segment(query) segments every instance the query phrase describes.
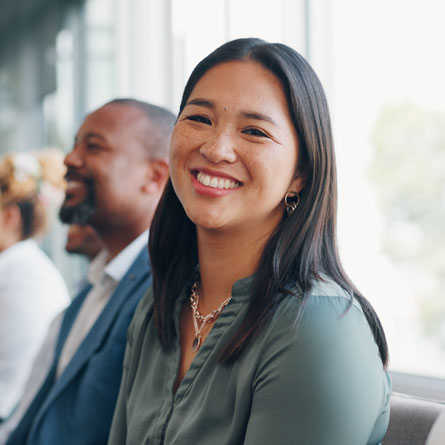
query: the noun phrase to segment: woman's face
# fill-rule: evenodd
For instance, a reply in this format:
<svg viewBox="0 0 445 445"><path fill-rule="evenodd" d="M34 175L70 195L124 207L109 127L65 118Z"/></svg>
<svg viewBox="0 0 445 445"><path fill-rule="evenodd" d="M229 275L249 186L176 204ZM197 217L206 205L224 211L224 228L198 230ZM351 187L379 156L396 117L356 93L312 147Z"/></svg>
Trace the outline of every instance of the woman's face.
<svg viewBox="0 0 445 445"><path fill-rule="evenodd" d="M254 61L231 61L216 66L207 71L195 86L177 122L172 137L170 157L170 170L173 186L189 218L200 228L212 230L246 230L259 236L270 234L282 219L284 210L283 198L288 191L300 192L304 183L301 177L295 177L299 152L297 135L290 116L284 91L277 77Z"/></svg>

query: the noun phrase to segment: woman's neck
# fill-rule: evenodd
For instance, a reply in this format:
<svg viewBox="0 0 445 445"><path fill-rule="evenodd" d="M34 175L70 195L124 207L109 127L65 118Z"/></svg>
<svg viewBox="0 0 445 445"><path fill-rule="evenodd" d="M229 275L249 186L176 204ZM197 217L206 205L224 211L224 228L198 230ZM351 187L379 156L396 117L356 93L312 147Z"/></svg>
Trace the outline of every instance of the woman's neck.
<svg viewBox="0 0 445 445"><path fill-rule="evenodd" d="M200 269L199 298L199 306L202 313L207 313L219 306L221 302L231 295L233 284L238 280L251 275L256 271L267 237L259 238L242 236L238 233L226 234L206 231L197 229L198 251Z"/></svg>

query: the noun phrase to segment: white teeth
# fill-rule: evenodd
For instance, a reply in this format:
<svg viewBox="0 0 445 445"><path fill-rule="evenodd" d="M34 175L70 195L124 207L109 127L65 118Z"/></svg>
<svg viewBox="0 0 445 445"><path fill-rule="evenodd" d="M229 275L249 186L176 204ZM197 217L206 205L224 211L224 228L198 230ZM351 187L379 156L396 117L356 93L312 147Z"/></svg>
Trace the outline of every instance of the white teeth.
<svg viewBox="0 0 445 445"><path fill-rule="evenodd" d="M207 186L209 186L211 181L211 180L210 176L204 175L204 177L202 179L202 183Z"/></svg>
<svg viewBox="0 0 445 445"><path fill-rule="evenodd" d="M66 190L69 190L75 188L79 186L83 186L83 183L79 181L68 181L67 183Z"/></svg>
<svg viewBox="0 0 445 445"><path fill-rule="evenodd" d="M197 180L202 184L209 187L213 188L228 189L232 189L238 187L240 183L229 179L225 179L216 177L212 177L204 173L200 172L197 175Z"/></svg>

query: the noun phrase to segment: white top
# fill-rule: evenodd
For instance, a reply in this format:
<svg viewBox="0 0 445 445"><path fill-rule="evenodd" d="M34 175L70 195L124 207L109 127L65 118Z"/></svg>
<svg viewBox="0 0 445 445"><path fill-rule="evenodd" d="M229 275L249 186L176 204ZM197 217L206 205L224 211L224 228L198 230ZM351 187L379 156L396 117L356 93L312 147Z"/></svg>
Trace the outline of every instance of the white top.
<svg viewBox="0 0 445 445"><path fill-rule="evenodd" d="M17 407L9 418L0 424L0 445L4 445L11 433L16 427L25 413L44 381L51 366L54 356L55 348L59 333L60 327L65 311L61 311L52 322L50 326L46 337L39 350L33 363L31 371L26 382L22 396Z"/></svg>
<svg viewBox="0 0 445 445"><path fill-rule="evenodd" d="M63 278L55 266L39 247L34 240L24 240L0 252L0 418L7 418L18 402L21 395L35 356L47 332L49 326L54 317L69 303L69 293Z"/></svg>
<svg viewBox="0 0 445 445"><path fill-rule="evenodd" d="M426 442L426 445L441 445L445 444L445 409L438 417L434 423Z"/></svg>
<svg viewBox="0 0 445 445"><path fill-rule="evenodd" d="M102 250L94 259L91 263L88 272L88 280L93 286L86 297L81 307L63 347L57 369L57 378L61 375L104 308L119 282L124 276L148 240L148 231L145 231L134 240L107 264L108 254L106 250Z"/></svg>

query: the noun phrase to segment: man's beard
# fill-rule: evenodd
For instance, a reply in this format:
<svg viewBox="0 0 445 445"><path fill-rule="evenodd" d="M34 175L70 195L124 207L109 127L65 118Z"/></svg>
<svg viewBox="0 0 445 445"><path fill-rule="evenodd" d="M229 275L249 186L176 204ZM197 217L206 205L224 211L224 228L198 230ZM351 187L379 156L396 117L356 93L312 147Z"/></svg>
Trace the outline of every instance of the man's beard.
<svg viewBox="0 0 445 445"><path fill-rule="evenodd" d="M68 224L81 224L81 225L89 223L92 216L96 210L96 201L95 194L94 185L93 181L87 181L86 184L87 193L83 201L76 205L71 206L67 206L63 203L59 211L59 217L62 222Z"/></svg>

